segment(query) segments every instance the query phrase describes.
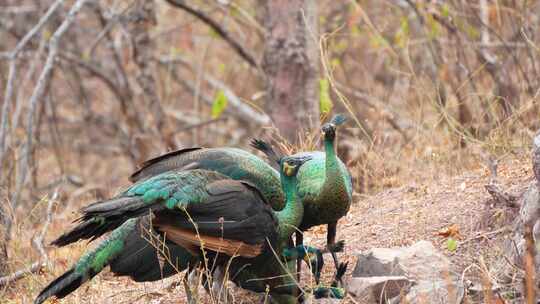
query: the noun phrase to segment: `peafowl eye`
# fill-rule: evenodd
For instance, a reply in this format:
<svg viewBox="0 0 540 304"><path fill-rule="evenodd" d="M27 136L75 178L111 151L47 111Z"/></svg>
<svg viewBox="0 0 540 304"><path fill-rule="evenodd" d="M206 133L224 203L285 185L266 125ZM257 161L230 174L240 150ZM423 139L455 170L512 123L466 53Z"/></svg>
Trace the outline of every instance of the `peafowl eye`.
<svg viewBox="0 0 540 304"><path fill-rule="evenodd" d="M298 171L298 170L302 164L310 160L311 159L310 155L305 157L284 157L281 159L282 169L283 173L287 176L291 177L296 175Z"/></svg>

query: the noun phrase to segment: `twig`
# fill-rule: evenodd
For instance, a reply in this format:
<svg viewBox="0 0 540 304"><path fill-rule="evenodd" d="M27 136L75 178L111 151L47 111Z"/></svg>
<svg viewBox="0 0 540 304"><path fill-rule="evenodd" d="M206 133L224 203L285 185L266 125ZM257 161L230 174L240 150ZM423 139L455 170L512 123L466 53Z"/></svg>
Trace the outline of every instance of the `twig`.
<svg viewBox="0 0 540 304"><path fill-rule="evenodd" d="M31 13L37 10L37 7L34 5L23 5L19 6L4 6L0 12L0 13L5 14L20 14Z"/></svg>
<svg viewBox="0 0 540 304"><path fill-rule="evenodd" d="M47 266L48 262L48 257L46 252L44 248L43 241L49 226L52 220L53 206L56 201L58 197L58 189L56 189L52 196L48 201L46 213L46 218L44 223L40 232L32 241L33 247L37 250L40 255L39 261L33 262L30 266L20 270L16 271L9 275L0 278L0 286L4 286L14 282L27 276L27 275L39 272L42 269Z"/></svg>
<svg viewBox="0 0 540 304"><path fill-rule="evenodd" d="M176 132L178 132L182 131L183 132L196 128L198 128L215 123L222 121L226 121L228 117L226 116L222 116L224 117L220 117L204 121L201 121L184 127L180 130Z"/></svg>
<svg viewBox="0 0 540 304"><path fill-rule="evenodd" d="M206 24L210 27L232 47L236 52L254 68L258 69L258 65L256 61L252 55L228 32L218 23L205 14L204 12L193 7L187 5L184 0L165 0L170 4L183 10L194 16Z"/></svg>
<svg viewBox="0 0 540 304"><path fill-rule="evenodd" d="M505 226L505 227L493 231L482 233L480 233L465 240L461 242L460 241L460 246L462 245L478 239L483 238L501 233L507 232L512 230L510 228Z"/></svg>

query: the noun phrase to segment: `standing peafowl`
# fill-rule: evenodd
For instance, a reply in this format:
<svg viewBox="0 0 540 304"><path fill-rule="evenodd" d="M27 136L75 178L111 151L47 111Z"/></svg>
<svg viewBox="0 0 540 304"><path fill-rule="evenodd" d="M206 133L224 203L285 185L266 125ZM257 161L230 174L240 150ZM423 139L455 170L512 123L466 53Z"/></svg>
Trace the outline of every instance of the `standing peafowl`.
<svg viewBox="0 0 540 304"><path fill-rule="evenodd" d="M290 236L301 222L304 208L297 200L296 174L303 163L310 159L306 157L284 157L281 163L280 177L286 198L285 207L280 211L275 212L259 190L249 182L232 180L220 173L201 169L168 171L137 182L113 199L95 203L83 208L79 225L52 243L70 243L79 239L94 239L110 231L114 231L96 249L84 255L74 267L48 285L36 298L35 303L41 303L53 296L60 298L64 297L101 271L105 266L110 265L113 272L138 278L145 275L141 269L121 269L122 257L137 253L128 250L129 240L124 234L136 231L138 224L144 230L152 232L177 251L172 262L176 271L181 271L201 257L203 248L210 260L209 265L227 267L233 281L240 287L263 293L268 285L272 299L278 303L294 303L296 287L292 278L282 266L283 261L274 257L287 247ZM142 256L138 267L144 268L148 261ZM149 272L157 272L160 267L153 264ZM149 265L154 263L154 257L150 257Z"/></svg>
<svg viewBox="0 0 540 304"><path fill-rule="evenodd" d="M336 136L336 128L344 123L346 119L345 115L337 114L329 123L322 125L324 151L304 152L296 153L293 157L308 157L312 158L302 166L298 174L298 194L304 205L304 217L299 228L304 231L312 227L324 224L328 225L327 236L327 247L335 243L337 223L340 218L346 215L349 210L352 199L352 178L347 168L337 155L335 146ZM269 144L261 140L253 140L251 145L266 154L271 161L277 161L280 157ZM302 233L296 232L296 245L304 243ZM335 266L337 270L339 265L336 253L332 252ZM297 265L300 274L300 260Z"/></svg>

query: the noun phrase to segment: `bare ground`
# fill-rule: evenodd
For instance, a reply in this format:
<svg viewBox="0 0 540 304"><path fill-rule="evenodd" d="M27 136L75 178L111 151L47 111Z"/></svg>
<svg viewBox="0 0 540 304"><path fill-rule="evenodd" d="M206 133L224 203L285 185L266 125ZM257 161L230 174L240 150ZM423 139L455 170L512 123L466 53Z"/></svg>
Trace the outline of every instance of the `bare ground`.
<svg viewBox="0 0 540 304"><path fill-rule="evenodd" d="M482 255L488 266L494 261L501 258L504 254L499 248L507 233L503 228L509 223L515 211L507 207L494 205L483 186L489 182L490 174L489 170L479 164L477 168L454 177L444 176L436 180L428 179L424 182L414 182L405 186L386 190L374 195L355 195L355 201L349 214L340 221L338 237L346 240L346 249L341 259L349 261L349 272L354 268L356 252L376 247L390 247L410 245L419 240L429 240L452 260L455 265L455 272L464 273L464 279L476 280L477 273L470 271L470 265L477 264ZM135 283L125 278L117 278L106 270L60 303L186 303L186 297L182 286L170 288L171 283L181 280L181 275L155 283ZM87 246L83 242L71 247L48 250L52 266L43 273L27 277L9 289L0 291L0 303L30 303L41 288L69 267ZM532 178L529 159L526 154L522 156L509 156L499 164L498 181L505 189L514 194L520 193ZM76 204L57 214L48 235L50 239L69 226L70 219L75 218L71 211L76 210ZM438 232L451 226L456 225L460 233L457 250L451 252L447 247L447 238L440 236ZM306 233L305 239L307 243L323 246L325 239L325 227L318 227ZM258 301L256 297L250 296L244 291L234 290L238 302L253 303ZM323 281L329 283L334 272L330 257L327 256ZM35 255L26 248L21 257L21 263L28 262ZM21 235L13 246L25 248L21 240L29 235ZM206 302L211 302L201 289L200 293Z"/></svg>

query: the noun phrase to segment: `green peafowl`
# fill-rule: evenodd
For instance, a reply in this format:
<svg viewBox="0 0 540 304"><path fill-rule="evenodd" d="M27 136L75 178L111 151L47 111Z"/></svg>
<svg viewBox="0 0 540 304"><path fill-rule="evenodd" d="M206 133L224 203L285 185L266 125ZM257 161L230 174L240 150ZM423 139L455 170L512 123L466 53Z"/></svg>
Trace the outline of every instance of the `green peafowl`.
<svg viewBox="0 0 540 304"><path fill-rule="evenodd" d="M298 172L298 194L304 205L304 217L299 228L303 231L322 224L327 224L327 245L332 246L335 242L337 223L340 218L348 213L352 199L352 178L347 168L337 155L335 146L336 136L336 128L344 123L346 119L345 115L338 114L328 123L322 125L324 152L317 151L311 152L301 152L292 156L297 157L311 156L311 160L305 163ZM269 144L261 140L256 139L251 142L251 146L265 153L270 160L274 162L278 161L280 157ZM302 233L296 232L296 244L303 244L303 238ZM332 252L335 266L337 270L339 265L336 253ZM301 265L299 260L297 266L298 273L300 274Z"/></svg>
<svg viewBox="0 0 540 304"><path fill-rule="evenodd" d="M243 179L255 185L263 194L267 200L271 202L274 209L279 210L283 208L284 202L284 196L279 179L279 173L260 158L250 153L236 148L222 147L220 148L191 148L174 151L168 153L144 162L140 169L131 175L130 180L136 182L167 171L175 170L205 169L219 172L233 179ZM127 229L134 229L131 224L122 227L123 232L117 236L118 241L126 241L134 251L143 253L147 256L157 258L156 249L149 245L147 241L141 238L139 233L128 233ZM123 268L129 269L137 266L138 259L122 259ZM61 237L54 241L52 245L64 246L80 238L72 238L68 241ZM173 254L178 251L182 253L178 248L174 248L174 244L166 244L176 250L168 250ZM175 273L175 271L162 273L163 278ZM129 240L120 240L122 236L129 236ZM142 278L131 277L139 282ZM156 279L154 274L151 279ZM128 264L133 261L133 265Z"/></svg>
<svg viewBox="0 0 540 304"><path fill-rule="evenodd" d="M192 170L170 171L139 181L118 196L110 200L95 203L83 208L79 225L52 243L69 243L79 239L94 239L109 231L114 230L96 249L84 255L74 267L48 285L36 298L35 303L41 303L51 296L64 297L101 271L105 266L110 265L113 272L137 278L138 269L121 269L122 262L119 258L124 255L130 255L125 246L129 244L129 238L124 237L126 233L133 233L139 224L147 230L148 224L160 235L166 235L165 242L173 243L177 250L174 270L181 271L201 255L201 248L205 249L213 261L210 265L227 265L233 281L243 288L263 293L270 285L270 293L278 303L294 302L294 285L278 259L274 258L274 249L279 253L285 249L290 237L302 219L303 205L296 202L296 176L298 169L310 157L287 157L282 160L281 180L286 196L286 207L278 212L274 211L259 190L248 182L232 180L220 173L198 169ZM154 264L151 273L161 268ZM151 257L150 265L157 259ZM135 263L126 263L133 267ZM141 264L147 263L143 258Z"/></svg>

